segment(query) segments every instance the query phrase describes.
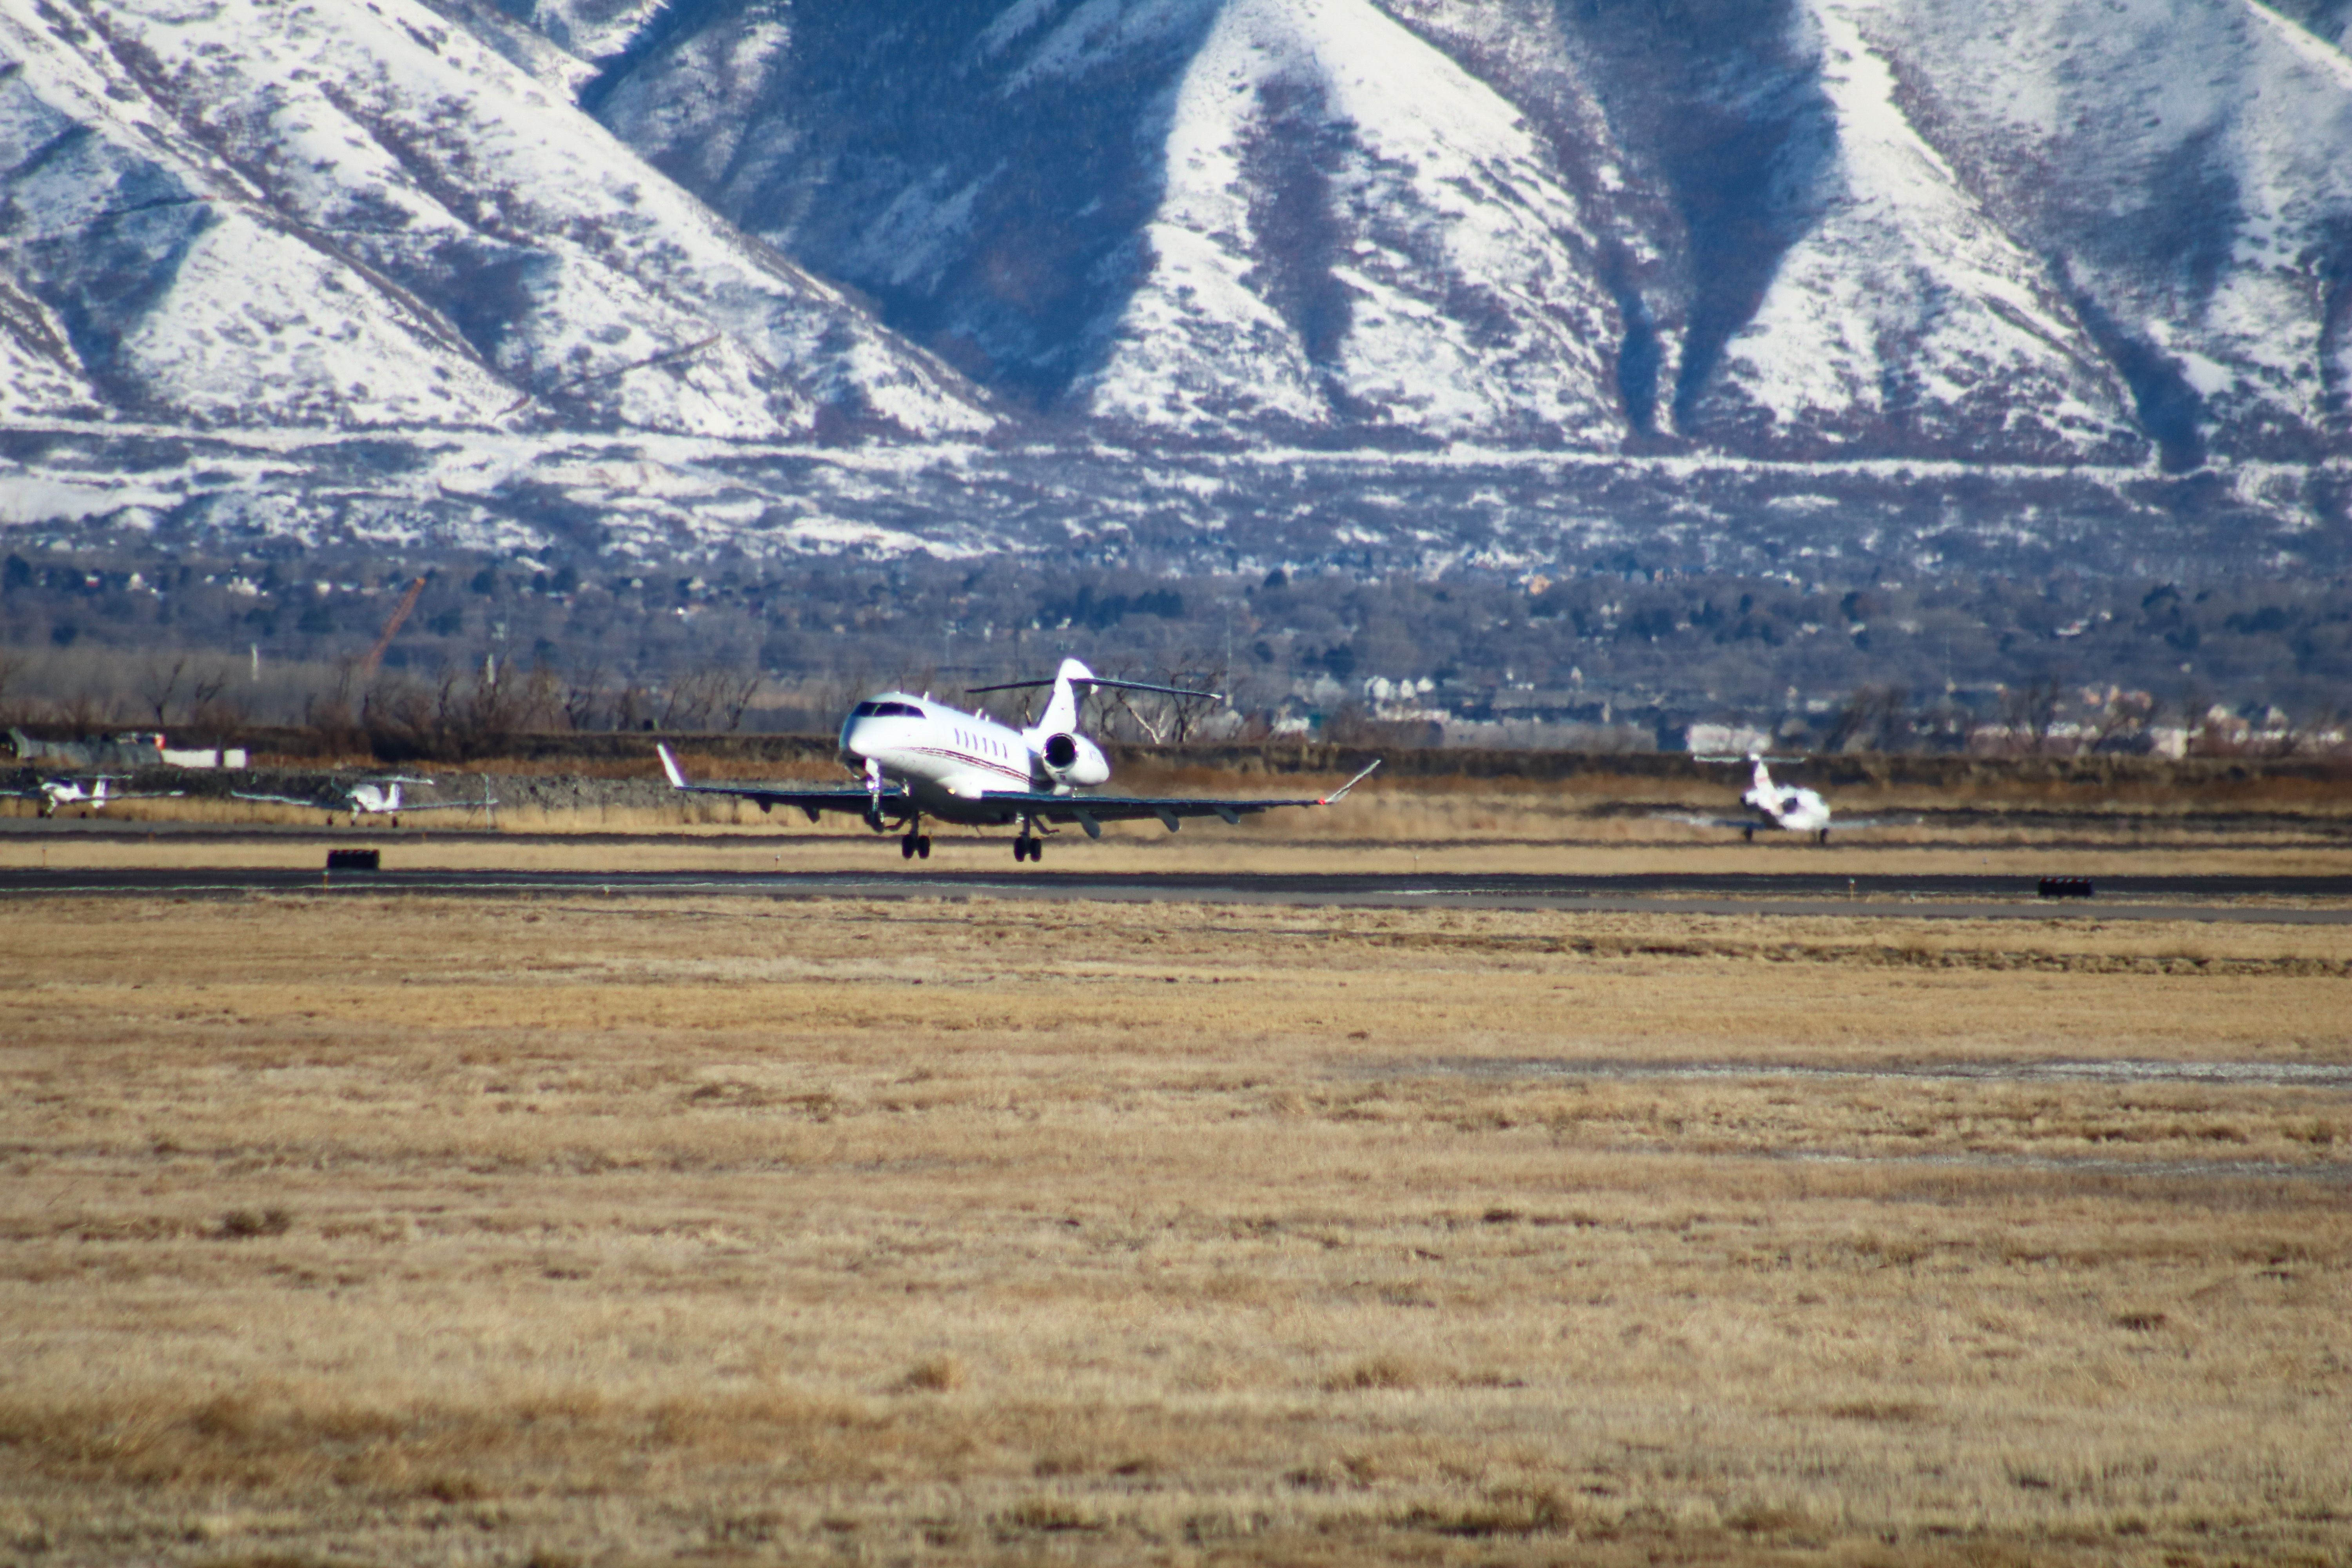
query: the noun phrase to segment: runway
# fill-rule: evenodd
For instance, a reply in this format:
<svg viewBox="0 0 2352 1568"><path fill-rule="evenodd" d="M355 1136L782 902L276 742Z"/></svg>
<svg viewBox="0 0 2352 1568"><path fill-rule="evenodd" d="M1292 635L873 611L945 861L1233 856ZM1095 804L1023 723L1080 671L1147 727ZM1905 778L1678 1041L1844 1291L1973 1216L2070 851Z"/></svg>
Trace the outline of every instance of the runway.
<svg viewBox="0 0 2352 1568"><path fill-rule="evenodd" d="M1629 875L1100 873L1082 870L668 872L428 870L359 872L235 868L43 870L0 868L0 898L121 896L225 899L257 895L343 898L429 896L491 899L748 897L775 900L1028 900L1138 902L1163 901L1394 909L1498 909L1717 915L1847 916L1934 920L2179 921L2311 925L2352 924L2352 876L2153 876L2100 879L2091 900L2042 900L2032 879L1983 875L1839 875L1819 872Z"/></svg>

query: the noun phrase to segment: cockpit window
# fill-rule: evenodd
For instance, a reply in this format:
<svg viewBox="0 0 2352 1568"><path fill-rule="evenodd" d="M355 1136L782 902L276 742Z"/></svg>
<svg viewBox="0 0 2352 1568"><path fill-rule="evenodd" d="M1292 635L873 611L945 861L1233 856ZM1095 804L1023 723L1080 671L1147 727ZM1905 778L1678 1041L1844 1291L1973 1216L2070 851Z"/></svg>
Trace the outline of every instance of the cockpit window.
<svg viewBox="0 0 2352 1568"><path fill-rule="evenodd" d="M921 709L910 703L886 700L878 701L870 700L858 703L849 716L853 719L873 717L902 717L921 718L925 716Z"/></svg>

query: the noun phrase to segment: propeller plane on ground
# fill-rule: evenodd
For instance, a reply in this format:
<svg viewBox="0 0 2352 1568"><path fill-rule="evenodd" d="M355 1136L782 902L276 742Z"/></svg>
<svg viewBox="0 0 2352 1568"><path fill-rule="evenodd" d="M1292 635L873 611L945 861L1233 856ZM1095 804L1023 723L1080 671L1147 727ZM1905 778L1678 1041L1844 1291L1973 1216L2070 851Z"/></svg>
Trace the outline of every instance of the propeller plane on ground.
<svg viewBox="0 0 2352 1568"><path fill-rule="evenodd" d="M483 811L494 814L498 803L489 794L488 779L485 778L483 799L421 802L404 799L403 786L433 784L431 779L401 776L371 780L337 786L341 803L327 798L257 793L235 792L235 799L324 810L329 826L339 812L347 814L355 827L363 816L377 816L388 817L394 827L403 814L443 810Z"/></svg>

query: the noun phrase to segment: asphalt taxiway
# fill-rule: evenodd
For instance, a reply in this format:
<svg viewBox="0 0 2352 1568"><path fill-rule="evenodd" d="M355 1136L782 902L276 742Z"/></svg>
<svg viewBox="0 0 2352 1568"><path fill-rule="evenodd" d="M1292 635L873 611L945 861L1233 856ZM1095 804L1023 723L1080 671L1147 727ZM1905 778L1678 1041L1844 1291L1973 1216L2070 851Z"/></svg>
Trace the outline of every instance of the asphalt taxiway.
<svg viewBox="0 0 2352 1568"><path fill-rule="evenodd" d="M1864 916L1936 920L1980 919L2226 921L2278 924L2352 924L2352 877L2153 875L2099 879L2092 899L2042 900L2032 879L1991 875L1841 875L1828 872L1660 873L1589 876L1513 874L1089 872L1082 868L982 872L908 868L891 871L525 871L435 869L328 872L280 868L66 869L0 868L0 898L121 896L229 899L255 895L467 897L487 899L754 897L774 900L1031 900L1139 902L1160 901L1402 909L1500 909L1729 915Z"/></svg>

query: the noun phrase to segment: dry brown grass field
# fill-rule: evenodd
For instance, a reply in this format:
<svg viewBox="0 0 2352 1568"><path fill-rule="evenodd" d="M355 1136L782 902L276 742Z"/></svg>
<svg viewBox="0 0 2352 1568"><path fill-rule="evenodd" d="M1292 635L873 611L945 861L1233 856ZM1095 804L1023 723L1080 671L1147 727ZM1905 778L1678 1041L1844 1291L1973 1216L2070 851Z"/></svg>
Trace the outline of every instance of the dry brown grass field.
<svg viewBox="0 0 2352 1568"><path fill-rule="evenodd" d="M2320 1068L2352 1064L2352 931L2328 927L1815 920L995 902L251 900L0 902L0 1555L48 1563L2335 1563L2352 1548L2352 1091Z"/></svg>

